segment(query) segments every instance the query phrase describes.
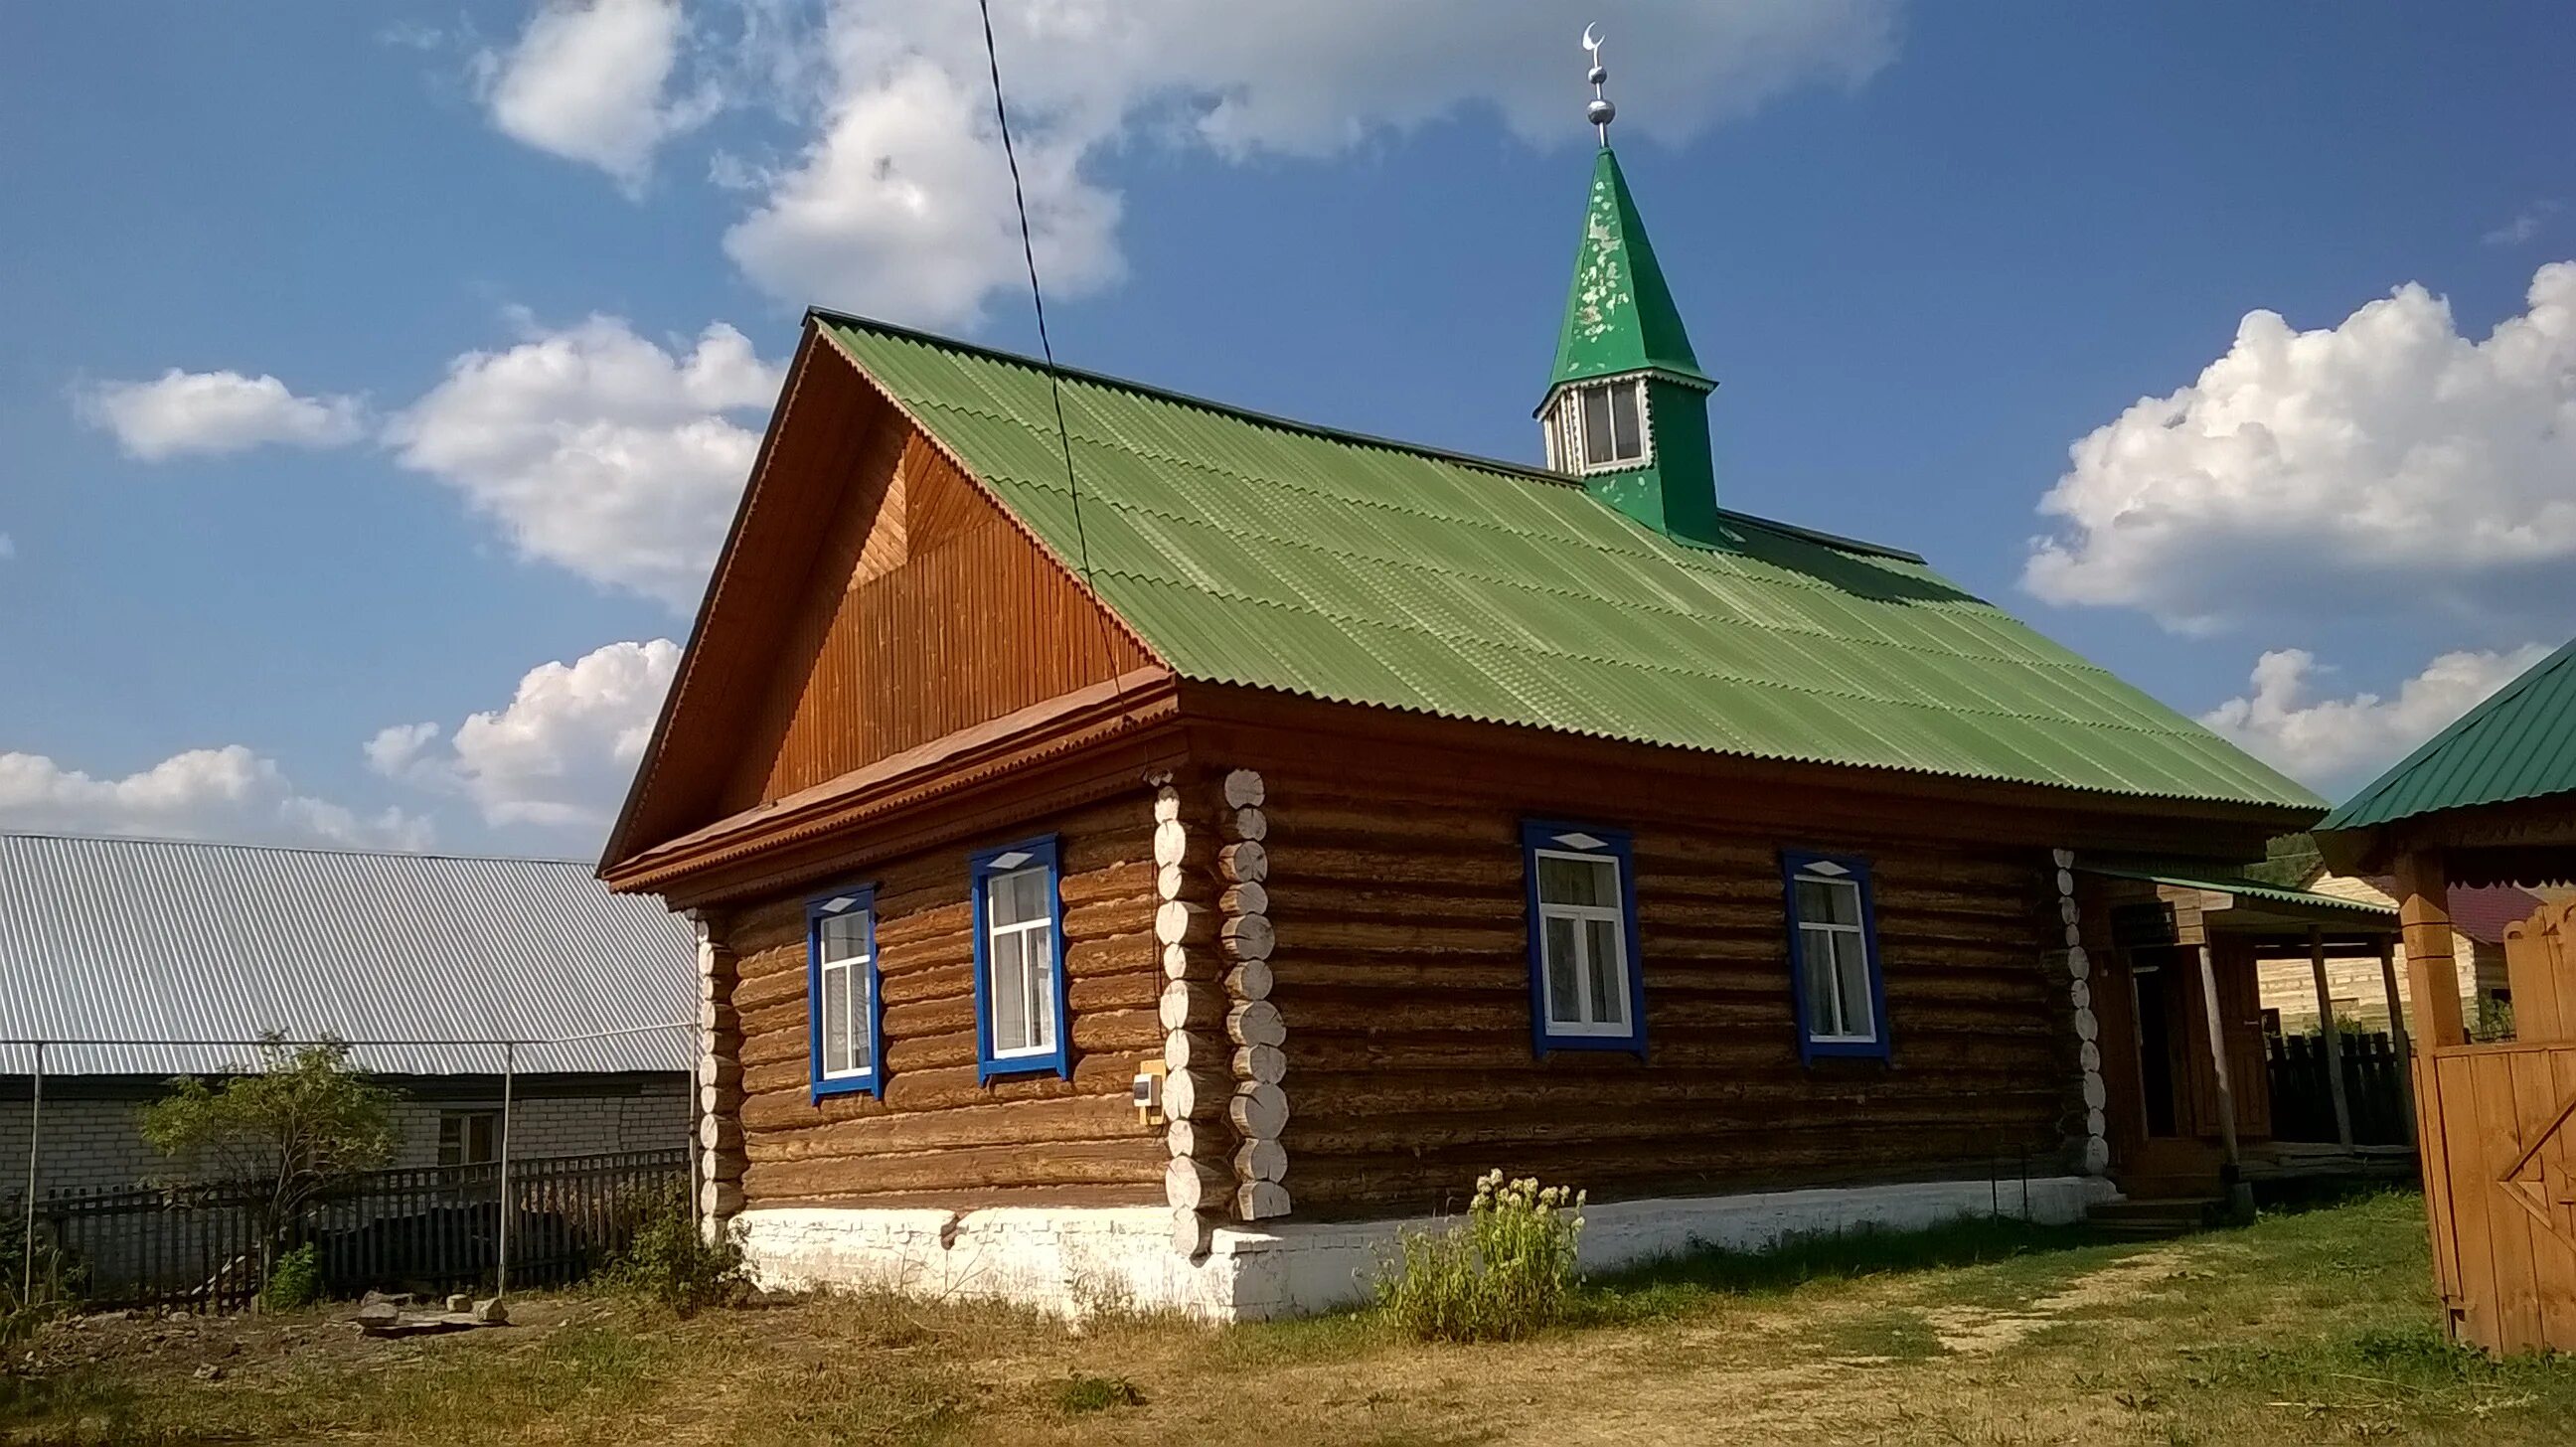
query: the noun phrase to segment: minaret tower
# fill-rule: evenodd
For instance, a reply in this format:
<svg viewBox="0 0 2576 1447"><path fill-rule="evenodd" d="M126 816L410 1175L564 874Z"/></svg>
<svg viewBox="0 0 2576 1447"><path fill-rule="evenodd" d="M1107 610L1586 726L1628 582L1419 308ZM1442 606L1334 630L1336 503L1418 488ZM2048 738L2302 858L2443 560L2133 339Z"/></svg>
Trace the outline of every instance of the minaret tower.
<svg viewBox="0 0 2576 1447"><path fill-rule="evenodd" d="M1706 399L1718 384L1701 371L1608 137L1617 109L1607 94L1599 28L1588 27L1584 36L1593 95L1585 113L1600 137L1582 234L1549 389L1540 408L1550 468L1580 477L1588 491L1649 527L1682 540L1714 542L1720 533Z"/></svg>

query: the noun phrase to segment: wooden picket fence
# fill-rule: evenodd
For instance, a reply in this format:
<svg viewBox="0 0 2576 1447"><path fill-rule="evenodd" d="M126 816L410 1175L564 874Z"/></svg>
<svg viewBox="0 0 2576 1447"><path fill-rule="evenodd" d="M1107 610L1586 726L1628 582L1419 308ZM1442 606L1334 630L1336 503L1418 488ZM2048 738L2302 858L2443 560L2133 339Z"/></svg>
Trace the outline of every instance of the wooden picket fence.
<svg viewBox="0 0 2576 1447"><path fill-rule="evenodd" d="M2338 1038L2355 1144L2403 1146L2410 1143L2404 1062L2389 1033L2346 1031ZM2338 1139L2326 1052L2320 1035L2269 1036L2266 1048L2274 1140L2335 1143Z"/></svg>
<svg viewBox="0 0 2576 1447"><path fill-rule="evenodd" d="M247 1305L263 1289L254 1190L241 1184L174 1188L142 1187L49 1191L36 1206L39 1292L101 1308L170 1306L224 1311ZM316 1203L288 1237L288 1247L314 1245L326 1296L352 1296L369 1289L445 1292L490 1289L500 1260L501 1170L488 1164L378 1171L353 1178ZM585 1276L624 1247L639 1224L657 1208L685 1208L688 1166L685 1149L518 1160L508 1167L513 1213L508 1271L512 1289L568 1284ZM13 1220L24 1216L23 1196L6 1206Z"/></svg>

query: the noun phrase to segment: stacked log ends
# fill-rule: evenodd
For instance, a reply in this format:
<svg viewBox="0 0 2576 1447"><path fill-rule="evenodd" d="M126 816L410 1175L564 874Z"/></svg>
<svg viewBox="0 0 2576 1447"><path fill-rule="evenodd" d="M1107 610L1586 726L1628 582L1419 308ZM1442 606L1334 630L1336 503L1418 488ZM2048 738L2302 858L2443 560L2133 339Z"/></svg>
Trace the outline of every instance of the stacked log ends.
<svg viewBox="0 0 2576 1447"><path fill-rule="evenodd" d="M741 1120L743 1100L739 1022L733 1002L738 973L735 953L717 938L717 920L703 912L693 912L699 980L697 1062L699 1129L698 1203L701 1222L710 1240L717 1239L726 1223L743 1209L742 1181L747 1163Z"/></svg>
<svg viewBox="0 0 2576 1447"><path fill-rule="evenodd" d="M1288 1098L1281 1083L1287 1072L1284 1020L1269 998L1274 980L1269 962L1276 936L1268 916L1266 786L1259 772L1240 768L1226 774L1220 787L1227 842L1218 855L1219 871L1228 884L1219 899L1217 940L1228 969L1224 979L1224 1026L1234 1047L1229 1064L1233 1092L1225 1111L1239 1142L1232 1159L1233 1205L1235 1216L1248 1221L1285 1215L1290 1208L1287 1153L1280 1139L1289 1115Z"/></svg>
<svg viewBox="0 0 2576 1447"><path fill-rule="evenodd" d="M1162 1091L1168 1153L1166 1196L1173 1213L1175 1249L1188 1258L1203 1257L1211 1245L1216 1213L1224 1209L1232 1175L1223 1164L1223 1148L1207 1125L1220 1113L1227 1089L1225 1046L1212 1028L1222 1018L1225 996L1212 984L1218 961L1209 946L1208 911L1187 898L1189 838L1178 791L1166 775L1155 778L1153 846L1158 900L1154 928L1166 982L1159 1007L1166 1073Z"/></svg>
<svg viewBox="0 0 2576 1447"><path fill-rule="evenodd" d="M2067 946L2064 952L2073 1028L2079 1042L2079 1087L2084 1108L2083 1129L2072 1145L2082 1170L2093 1175L2104 1174L2109 1163L2105 1108L2107 1097L2098 1042L2099 1022L2092 1008L2089 958L2081 937L2071 849L2053 850L2058 913L2065 924Z"/></svg>

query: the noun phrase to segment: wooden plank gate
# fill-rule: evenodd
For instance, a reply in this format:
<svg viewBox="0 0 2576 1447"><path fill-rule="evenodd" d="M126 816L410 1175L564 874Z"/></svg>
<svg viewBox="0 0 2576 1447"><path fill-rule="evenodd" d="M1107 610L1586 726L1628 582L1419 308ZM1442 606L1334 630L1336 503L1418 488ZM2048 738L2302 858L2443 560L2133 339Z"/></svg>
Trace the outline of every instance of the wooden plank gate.
<svg viewBox="0 0 2576 1447"><path fill-rule="evenodd" d="M2510 1044L2441 1046L2420 1054L2415 1071L2425 1185L2437 1279L2455 1339L2495 1352L2576 1351L2576 899L2548 905L2505 932L2517 1034Z"/></svg>

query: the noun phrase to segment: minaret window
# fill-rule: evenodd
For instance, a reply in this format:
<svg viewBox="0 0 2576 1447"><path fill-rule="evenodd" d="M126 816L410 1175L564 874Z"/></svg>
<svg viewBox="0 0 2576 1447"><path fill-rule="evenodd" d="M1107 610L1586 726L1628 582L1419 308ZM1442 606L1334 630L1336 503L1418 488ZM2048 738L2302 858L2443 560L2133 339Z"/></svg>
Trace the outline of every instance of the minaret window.
<svg viewBox="0 0 2576 1447"><path fill-rule="evenodd" d="M1565 389L1550 410L1546 430L1550 464L1555 470L1582 473L1621 470L1642 466L1650 460L1643 379L1629 378L1614 381L1583 384Z"/></svg>

